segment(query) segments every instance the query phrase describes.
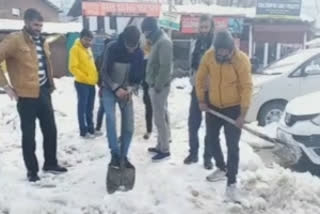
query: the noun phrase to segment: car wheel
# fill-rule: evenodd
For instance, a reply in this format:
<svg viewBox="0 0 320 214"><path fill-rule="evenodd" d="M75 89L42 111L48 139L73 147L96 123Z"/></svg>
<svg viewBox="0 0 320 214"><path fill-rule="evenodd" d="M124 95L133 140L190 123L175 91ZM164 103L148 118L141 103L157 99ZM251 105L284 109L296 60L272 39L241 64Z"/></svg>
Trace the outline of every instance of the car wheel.
<svg viewBox="0 0 320 214"><path fill-rule="evenodd" d="M306 154L302 151L302 155L298 162L290 167L293 171L300 172L310 172L311 174L316 176L320 176L320 166L315 164L311 161L310 160Z"/></svg>
<svg viewBox="0 0 320 214"><path fill-rule="evenodd" d="M278 122L280 120L286 105L286 102L284 101L273 101L275 102L271 102L264 105L261 109L258 116L258 124L261 126L265 126L274 122Z"/></svg>

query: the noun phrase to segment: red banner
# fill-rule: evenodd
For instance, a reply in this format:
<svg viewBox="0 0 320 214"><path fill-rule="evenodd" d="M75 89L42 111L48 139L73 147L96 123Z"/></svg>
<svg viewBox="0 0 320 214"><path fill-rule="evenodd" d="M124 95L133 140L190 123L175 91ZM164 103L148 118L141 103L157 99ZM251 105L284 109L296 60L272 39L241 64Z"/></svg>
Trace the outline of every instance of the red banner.
<svg viewBox="0 0 320 214"><path fill-rule="evenodd" d="M135 16L141 16L158 17L160 14L161 9L161 5L160 4L148 3L136 3L114 2L91 2L84 1L82 4L83 15L86 16L130 16L128 17Z"/></svg>
<svg viewBox="0 0 320 214"><path fill-rule="evenodd" d="M187 34L197 34L199 30L199 26L200 18L199 16L182 16L181 21L181 32ZM237 32L241 31L241 28L234 28L239 26L237 25L232 25L234 20L242 20L241 18L223 17L214 17L213 20L215 24L215 31L218 31L228 29L232 31L230 32ZM244 22L240 22L240 26L242 23Z"/></svg>
<svg viewBox="0 0 320 214"><path fill-rule="evenodd" d="M194 34L198 33L200 17L198 16L183 16L181 20L181 32L183 33L190 34Z"/></svg>
<svg viewBox="0 0 320 214"><path fill-rule="evenodd" d="M217 31L228 29L228 23L229 19L225 17L216 17L215 19L214 17L215 29Z"/></svg>

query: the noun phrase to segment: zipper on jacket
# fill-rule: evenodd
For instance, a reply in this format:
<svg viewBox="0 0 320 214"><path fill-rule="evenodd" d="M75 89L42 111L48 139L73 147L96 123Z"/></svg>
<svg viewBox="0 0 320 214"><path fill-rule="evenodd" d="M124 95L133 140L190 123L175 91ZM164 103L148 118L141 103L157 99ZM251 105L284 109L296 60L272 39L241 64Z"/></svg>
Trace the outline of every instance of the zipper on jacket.
<svg viewBox="0 0 320 214"><path fill-rule="evenodd" d="M221 93L222 89L221 85L222 83L222 68L223 64L221 64L220 67L220 74L219 89L219 94L220 104L223 109L222 96L222 91Z"/></svg>

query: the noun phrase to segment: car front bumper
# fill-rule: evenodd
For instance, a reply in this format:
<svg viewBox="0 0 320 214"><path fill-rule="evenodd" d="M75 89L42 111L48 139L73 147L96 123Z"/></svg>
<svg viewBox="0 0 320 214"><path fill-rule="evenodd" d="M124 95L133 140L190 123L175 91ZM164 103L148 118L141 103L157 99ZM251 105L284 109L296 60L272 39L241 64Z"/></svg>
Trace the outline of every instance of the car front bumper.
<svg viewBox="0 0 320 214"><path fill-rule="evenodd" d="M301 149L308 157L314 164L320 165L320 135L302 136L304 135L295 135L290 133L280 126L277 131L277 138L280 140L289 144L293 144L298 145Z"/></svg>

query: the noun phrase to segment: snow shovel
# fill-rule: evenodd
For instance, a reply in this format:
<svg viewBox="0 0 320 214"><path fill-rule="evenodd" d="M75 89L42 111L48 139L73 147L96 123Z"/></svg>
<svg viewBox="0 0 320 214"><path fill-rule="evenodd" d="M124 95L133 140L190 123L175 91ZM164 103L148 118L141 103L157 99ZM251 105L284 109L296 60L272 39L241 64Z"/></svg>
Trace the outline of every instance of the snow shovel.
<svg viewBox="0 0 320 214"><path fill-rule="evenodd" d="M271 137L252 128L244 124L243 129L245 130L249 133L259 138L269 142L275 145L275 146L276 147L269 151L274 155L280 159L281 160L278 160L279 164L286 167L291 165L295 163L299 160L301 155L301 151L298 146L294 146L294 143L290 142L284 142L280 139ZM229 123L236 126L236 121L218 112L208 108L207 112L219 118L224 120Z"/></svg>
<svg viewBox="0 0 320 214"><path fill-rule="evenodd" d="M127 168L125 165L125 158L123 154L123 145L121 142L121 150L120 167L116 167L109 165L108 167L107 178L106 183L107 191L110 195L117 191L122 191L124 192L132 190L134 186L135 182L135 167L131 168Z"/></svg>
<svg viewBox="0 0 320 214"><path fill-rule="evenodd" d="M126 192L132 190L134 186L135 182L135 167L130 168L126 168L125 163L124 146L122 142L120 142L120 167L108 166L108 169L106 181L107 193L111 194L115 193L117 191L121 191ZM120 109L124 106L120 105Z"/></svg>

